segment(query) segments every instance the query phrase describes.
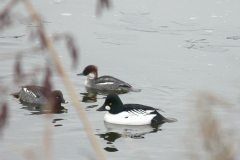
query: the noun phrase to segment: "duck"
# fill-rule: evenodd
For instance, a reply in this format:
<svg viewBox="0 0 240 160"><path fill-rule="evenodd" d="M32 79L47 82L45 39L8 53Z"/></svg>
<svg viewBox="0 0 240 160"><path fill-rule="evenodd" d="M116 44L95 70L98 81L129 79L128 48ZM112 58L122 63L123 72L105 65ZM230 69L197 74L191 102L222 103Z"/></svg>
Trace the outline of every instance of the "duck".
<svg viewBox="0 0 240 160"><path fill-rule="evenodd" d="M113 93L110 93L105 100L104 104L99 108L98 107L97 111L109 111L105 114L104 119L104 121L110 123L114 124L129 125L146 125L151 124L149 125L155 124L159 124L167 122L173 122L177 121L176 119L163 117L160 113L157 112L158 109L149 106L138 104L123 104L121 100L117 94Z"/></svg>
<svg viewBox="0 0 240 160"><path fill-rule="evenodd" d="M31 104L43 105L47 103L49 101L51 101L52 104L56 106L56 105L60 105L61 107L61 103L68 103L63 97L63 95L61 91L60 90L56 90L52 91L49 89L45 87L33 85L25 85L27 86L23 86L19 87L22 89L20 91L16 93L12 93L12 95L20 100L20 101Z"/></svg>
<svg viewBox="0 0 240 160"><path fill-rule="evenodd" d="M85 87L101 91L110 91L126 93L129 92L139 92L142 90L140 89L136 89L134 88L129 84L123 81L111 76L104 76L98 77L98 67L94 65L89 65L85 67L82 73L76 74L79 76L87 76L87 78L85 81Z"/></svg>

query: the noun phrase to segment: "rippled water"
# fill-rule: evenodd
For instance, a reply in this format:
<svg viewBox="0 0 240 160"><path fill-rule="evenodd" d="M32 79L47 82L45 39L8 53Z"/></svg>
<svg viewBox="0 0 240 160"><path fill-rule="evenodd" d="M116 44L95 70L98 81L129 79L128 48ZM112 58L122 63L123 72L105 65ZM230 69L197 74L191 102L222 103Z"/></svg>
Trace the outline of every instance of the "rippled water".
<svg viewBox="0 0 240 160"><path fill-rule="evenodd" d="M79 99L83 102L86 112L105 153L109 159L186 159L188 155L185 143L191 141L189 137L193 134L196 125L191 122L196 113L194 94L200 90L210 91L225 98L233 107L227 110L217 110L216 114L225 116L227 121L225 126L235 132L239 129L239 110L237 106L239 102L239 39L240 30L238 1L194 1L190 0L182 1L160 1L154 0L146 1L122 0L113 2L114 7L107 11L99 18L95 17L96 1L82 0L68 0L38 1L34 0L34 4L41 15L49 34L71 32L76 39L81 51L80 63L76 70L71 70L71 59L64 43L56 42L56 47L67 72L79 93ZM45 111L40 108L24 106L7 94L10 109L8 125L1 136L0 145L1 159L24 159L26 151L34 151L34 156L42 157L46 124L51 123L49 127L52 132L52 159L86 159L94 156L92 148L60 77L55 73L52 81L55 89L61 90L69 103L62 106L66 108L62 112L46 116ZM162 115L178 119L177 123L166 123L159 126L121 126L104 123L103 118L105 113L96 111L103 103L106 95L93 92L86 92L84 85L85 77L76 76L76 74L82 72L83 68L91 63L99 67L99 76L106 75L111 75L127 82L135 88L143 89L140 93L120 94L123 103L140 103L163 110ZM9 86L11 94L19 89L12 86L13 64L15 60L15 51L24 50L40 43L36 40L29 42L30 31L36 27L32 22L25 18L26 12L24 6L20 5L13 9L18 15L19 20L15 22L16 26L0 32L0 46L2 54L0 60L1 77L0 82ZM24 56L22 60L24 71L32 71L37 65L44 66L45 62L43 52L23 52ZM22 84L29 84L33 81L42 86L42 72L36 72L36 79L30 79ZM200 142L191 142L199 146ZM8 2L0 2L5 5Z"/></svg>

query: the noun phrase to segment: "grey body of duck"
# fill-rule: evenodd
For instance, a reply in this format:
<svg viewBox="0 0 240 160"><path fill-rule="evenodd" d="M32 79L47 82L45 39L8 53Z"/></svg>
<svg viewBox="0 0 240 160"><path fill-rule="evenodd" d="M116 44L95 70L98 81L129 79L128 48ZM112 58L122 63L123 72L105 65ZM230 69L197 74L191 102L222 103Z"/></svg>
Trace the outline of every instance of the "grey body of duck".
<svg viewBox="0 0 240 160"><path fill-rule="evenodd" d="M139 89L135 89L129 84L123 81L111 76L104 76L98 77L98 71L97 67L93 65L86 66L82 73L76 75L82 75L87 76L87 78L85 82L85 86L89 88L93 88L99 90L117 91L124 92L138 92L142 91Z"/></svg>

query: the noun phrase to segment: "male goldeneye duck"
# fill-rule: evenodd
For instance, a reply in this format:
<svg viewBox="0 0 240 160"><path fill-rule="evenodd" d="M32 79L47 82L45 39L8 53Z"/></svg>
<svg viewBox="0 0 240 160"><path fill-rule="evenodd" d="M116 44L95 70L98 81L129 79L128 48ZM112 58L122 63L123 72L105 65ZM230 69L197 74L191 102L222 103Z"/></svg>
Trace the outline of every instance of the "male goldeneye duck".
<svg viewBox="0 0 240 160"><path fill-rule="evenodd" d="M42 105L46 104L48 100L51 100L51 103L56 106L59 105L61 105L61 103L68 103L63 97L63 95L61 91L60 90L56 90L52 91L50 89L43 87L33 85L29 85L25 86L22 86L20 91L16 93L11 94L21 101L26 102L32 104L37 104Z"/></svg>
<svg viewBox="0 0 240 160"><path fill-rule="evenodd" d="M157 112L157 109L147 106L139 104L126 104L124 105L121 100L117 94L112 93L107 96L107 97L104 103L97 111L108 111L108 113L106 113L104 117L104 121L110 123L126 125L140 125L153 124L157 124L176 121L176 120L167 119Z"/></svg>
<svg viewBox="0 0 240 160"><path fill-rule="evenodd" d="M98 69L97 67L93 65L86 66L82 73L76 75L82 75L87 76L87 78L85 82L85 86L88 88L91 88L99 90L104 90L126 92L139 92L142 90L138 89L135 89L129 84L114 77L110 76L104 76L98 77Z"/></svg>

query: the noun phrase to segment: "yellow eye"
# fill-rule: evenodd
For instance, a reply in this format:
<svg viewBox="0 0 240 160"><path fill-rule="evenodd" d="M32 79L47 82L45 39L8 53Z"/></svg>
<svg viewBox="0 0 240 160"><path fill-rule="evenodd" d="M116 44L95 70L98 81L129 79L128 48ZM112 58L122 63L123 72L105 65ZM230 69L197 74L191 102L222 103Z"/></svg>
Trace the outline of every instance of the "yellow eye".
<svg viewBox="0 0 240 160"><path fill-rule="evenodd" d="M112 105L112 103L109 103L109 105Z"/></svg>

